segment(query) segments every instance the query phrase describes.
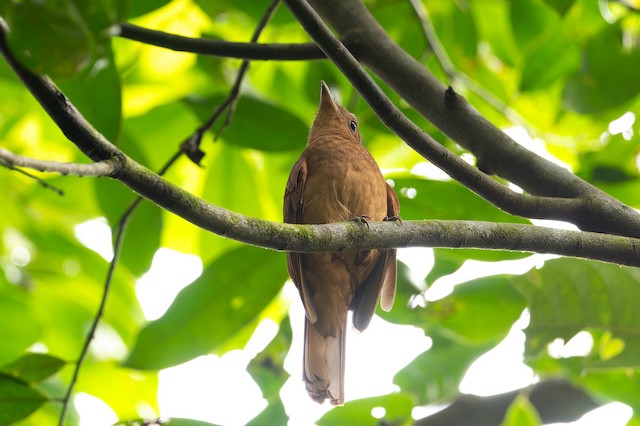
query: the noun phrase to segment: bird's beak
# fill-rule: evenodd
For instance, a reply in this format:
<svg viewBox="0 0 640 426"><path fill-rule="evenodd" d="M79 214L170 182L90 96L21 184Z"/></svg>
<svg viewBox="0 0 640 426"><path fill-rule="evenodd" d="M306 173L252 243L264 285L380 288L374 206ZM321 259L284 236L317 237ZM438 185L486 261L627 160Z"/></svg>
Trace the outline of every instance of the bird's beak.
<svg viewBox="0 0 640 426"><path fill-rule="evenodd" d="M320 110L324 107L329 107L334 110L338 112L338 108L331 95L330 89L327 84L323 81L321 81L321 87Z"/></svg>

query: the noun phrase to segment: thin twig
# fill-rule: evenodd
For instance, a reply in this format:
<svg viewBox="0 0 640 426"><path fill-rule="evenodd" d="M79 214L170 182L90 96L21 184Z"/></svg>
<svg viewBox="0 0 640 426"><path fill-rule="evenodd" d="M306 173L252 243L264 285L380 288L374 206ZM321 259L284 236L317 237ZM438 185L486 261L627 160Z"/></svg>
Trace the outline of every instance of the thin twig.
<svg viewBox="0 0 640 426"><path fill-rule="evenodd" d="M78 359L70 382L66 393L62 401L62 408L58 424L59 426L63 426L65 421L71 397L79 376L79 373L88 353L89 347L91 342L95 336L96 330L103 315L111 285L113 276L121 250L123 239L130 216L130 214L125 214L116 227L116 237L113 245L114 251L113 258L110 263L105 281L103 292L96 315L93 320Z"/></svg>
<svg viewBox="0 0 640 426"><path fill-rule="evenodd" d="M68 162L61 162L42 160L16 154L0 147L0 160L4 161L7 166L12 168L17 166L37 170L41 172L47 172L58 173L63 175L86 176L100 177L101 176L110 176L116 170L117 164L116 160L110 159L87 164Z"/></svg>
<svg viewBox="0 0 640 426"><path fill-rule="evenodd" d="M223 112L227 112L225 120L214 136L214 140L217 140L225 129L229 126L232 120L236 102L240 92L240 87L249 68L250 60L244 59L240 66L233 85L226 98L218 105L209 119L196 129L194 133L185 140L181 146L188 156L194 163L199 165L205 153L200 148L201 141L205 132L212 128L215 123ZM273 0L267 8L260 21L253 32L250 43L256 43L259 37L278 7L280 0Z"/></svg>
<svg viewBox="0 0 640 426"><path fill-rule="evenodd" d="M42 179L26 171L14 166L6 161L7 160L0 159L0 165L10 170L15 171L29 178L34 180L43 187L53 191L59 195L64 197L64 192L63 190L52 185L48 183Z"/></svg>

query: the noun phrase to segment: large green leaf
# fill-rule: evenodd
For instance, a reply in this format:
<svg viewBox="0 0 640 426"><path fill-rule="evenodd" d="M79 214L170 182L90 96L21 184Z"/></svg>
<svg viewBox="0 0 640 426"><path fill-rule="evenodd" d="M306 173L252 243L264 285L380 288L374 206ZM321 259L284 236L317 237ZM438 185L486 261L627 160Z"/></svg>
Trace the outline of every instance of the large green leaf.
<svg viewBox="0 0 640 426"><path fill-rule="evenodd" d="M248 324L255 320L262 311L277 294L286 279L286 268L283 254L244 245L221 256L208 266L199 278L180 292L166 313L159 319L148 324L142 329L125 365L136 369L161 369L181 363L210 352L223 345Z"/></svg>
<svg viewBox="0 0 640 426"><path fill-rule="evenodd" d="M41 331L41 327L30 306L24 301L11 297L5 297L0 294L0 337L0 362L7 362L16 359L28 347L34 343L39 336Z"/></svg>
<svg viewBox="0 0 640 426"><path fill-rule="evenodd" d="M559 338L567 341L580 331L591 330L601 338L596 340L596 347L590 357L584 359L584 368L626 367L635 368L640 367L640 341L637 337L640 333L640 313L636 306L636 301L640 299L640 270L595 262L572 259L557 259L545 263L544 267L512 280L515 286L527 300L531 317L530 323L525 331L527 336L526 351L527 355L537 355L552 339Z"/></svg>
<svg viewBox="0 0 640 426"><path fill-rule="evenodd" d="M516 0L510 2L510 13L511 25L514 39L518 44L520 49L524 51L533 43L559 22L558 13L541 0Z"/></svg>
<svg viewBox="0 0 640 426"><path fill-rule="evenodd" d="M5 374L0 373L0 425L8 425L17 421L25 418L35 411L47 401L46 396L23 381Z"/></svg>
<svg viewBox="0 0 640 426"><path fill-rule="evenodd" d="M414 402L410 395L399 393L351 401L340 407L336 407L323 416L317 423L320 426L359 425L365 426L367 425L376 426L382 424L388 424L401 426L413 424L413 419L411 414ZM372 410L377 408L382 408L382 417L378 418L372 416Z"/></svg>
<svg viewBox="0 0 640 426"><path fill-rule="evenodd" d="M65 361L53 356L47 354L27 353L17 360L0 368L3 372L28 382L38 382L47 378L59 371L66 363Z"/></svg>
<svg viewBox="0 0 640 426"><path fill-rule="evenodd" d="M305 146L309 127L299 117L284 109L259 99L243 95L238 101L233 117L233 122L223 131L222 140L228 144L265 151L283 151L301 148ZM203 122L209 118L216 107L223 101L224 97L216 96L205 100L186 100ZM219 120L220 125L224 122L224 118Z"/></svg>
<svg viewBox="0 0 640 426"><path fill-rule="evenodd" d="M92 67L70 78L56 80L56 82L73 104L93 126L111 142L116 144L120 133L121 115L121 94L120 79L113 54L109 48L101 59L94 63Z"/></svg>
<svg viewBox="0 0 640 426"><path fill-rule="evenodd" d="M432 347L420 355L395 375L394 382L405 392L410 392L416 397L416 405L423 405L447 401L459 393L459 384L470 365L481 355L491 348L493 344L466 345L455 342L436 334L431 335L433 343Z"/></svg>
<svg viewBox="0 0 640 426"><path fill-rule="evenodd" d="M109 42L108 27L117 21L122 12L123 0L108 0L97 2L86 0L53 0L45 2L34 0L26 0L19 2L0 2L0 13L7 22L10 28L8 39L11 49L23 64L35 71L53 76L71 76L83 70L107 51Z"/></svg>
<svg viewBox="0 0 640 426"><path fill-rule="evenodd" d="M581 71L567 83L563 96L566 105L573 110L580 113L595 113L618 106L640 94L640 75L637 71L640 67L640 50L637 46L628 48L623 45L623 33L620 22L606 27L590 40L583 53Z"/></svg>

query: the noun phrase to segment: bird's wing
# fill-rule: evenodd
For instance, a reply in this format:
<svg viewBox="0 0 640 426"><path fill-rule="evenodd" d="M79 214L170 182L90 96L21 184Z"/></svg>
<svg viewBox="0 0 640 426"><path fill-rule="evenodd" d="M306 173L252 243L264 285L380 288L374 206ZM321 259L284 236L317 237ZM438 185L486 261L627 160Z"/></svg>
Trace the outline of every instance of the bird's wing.
<svg viewBox="0 0 640 426"><path fill-rule="evenodd" d="M289 223L298 224L302 223L303 205L303 194L307 178L307 171L306 158L302 155L292 168L286 187L284 198L284 222ZM315 308L311 302L310 294L303 278L301 264L301 257L300 253L287 252L287 257L288 271L294 283L299 290L308 320L313 324L317 321L317 314Z"/></svg>
<svg viewBox="0 0 640 426"><path fill-rule="evenodd" d="M396 285L396 249L390 249L386 250L380 250L380 254L371 272L365 281L358 288L352 307L354 310L353 324L358 330L363 331L369 324L374 313L379 299L383 310L388 311L392 308L395 297ZM387 218L399 219L399 201L393 189L387 183Z"/></svg>

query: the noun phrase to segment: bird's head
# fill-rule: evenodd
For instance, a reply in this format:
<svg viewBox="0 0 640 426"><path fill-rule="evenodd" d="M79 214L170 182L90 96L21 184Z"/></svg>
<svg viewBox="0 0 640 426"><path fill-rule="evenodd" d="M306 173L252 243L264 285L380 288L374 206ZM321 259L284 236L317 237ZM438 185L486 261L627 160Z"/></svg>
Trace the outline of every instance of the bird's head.
<svg viewBox="0 0 640 426"><path fill-rule="evenodd" d="M321 95L319 108L311 128L309 142L327 137L339 137L349 141L360 143L361 139L357 121L354 115L333 100L329 89L326 83L322 80L321 85Z"/></svg>

